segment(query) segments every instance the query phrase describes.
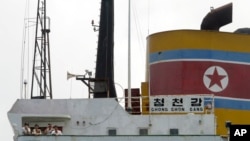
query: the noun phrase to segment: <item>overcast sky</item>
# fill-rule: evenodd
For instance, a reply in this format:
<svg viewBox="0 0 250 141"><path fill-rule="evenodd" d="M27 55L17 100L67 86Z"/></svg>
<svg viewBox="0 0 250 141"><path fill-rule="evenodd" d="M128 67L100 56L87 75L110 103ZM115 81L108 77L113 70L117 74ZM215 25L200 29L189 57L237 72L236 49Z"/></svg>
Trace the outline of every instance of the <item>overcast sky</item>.
<svg viewBox="0 0 250 141"><path fill-rule="evenodd" d="M97 24L99 21L100 0L49 0L47 3L47 14L51 19L51 30L50 37L51 55L53 98L82 98L87 97L87 89L82 83L73 79L67 81L66 76L67 71L76 74L84 74L86 69L94 72L95 67L97 40L98 33L92 31L91 22L93 18ZM250 27L250 7L250 0L154 0L131 0L132 4L131 22L132 30L131 44L132 58L132 87L140 87L140 83L145 80L145 65L146 43L146 37L150 34L162 31L178 29L199 29L203 17L210 11L210 7L216 8L228 3L233 2L233 23L222 28L221 31L231 32L242 27ZM30 9L29 17L34 19L36 5L35 0L2 0L0 3L0 40L1 44L0 51L0 62L1 66L0 71L0 90L2 98L0 100L0 124L2 132L0 135L1 140L7 141L11 141L13 134L7 116L8 111L16 100L20 98L21 51L23 44L23 38L24 20L27 16L25 8L28 1ZM127 9L128 0L115 0L115 39L114 43L115 53L115 59L114 63L115 71L115 83L118 83L116 87L119 97L122 97L122 89L120 85L125 89L127 86L127 27L128 22ZM33 46L31 41L29 49L30 56L33 54ZM25 76L28 82L28 87L30 90L30 76ZM31 63L32 57L29 58ZM30 33L31 38L33 33Z"/></svg>

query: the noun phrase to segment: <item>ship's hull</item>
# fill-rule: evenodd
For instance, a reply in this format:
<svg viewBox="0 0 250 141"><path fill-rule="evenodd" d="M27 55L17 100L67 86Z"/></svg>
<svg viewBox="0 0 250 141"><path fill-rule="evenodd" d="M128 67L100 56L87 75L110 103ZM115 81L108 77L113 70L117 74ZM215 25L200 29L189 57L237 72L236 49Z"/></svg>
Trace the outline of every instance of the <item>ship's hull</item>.
<svg viewBox="0 0 250 141"><path fill-rule="evenodd" d="M60 141L164 141L162 140L167 141L225 141L227 140L219 136L199 136L201 135L193 136L169 136L163 135L145 136L130 136L126 135L128 136L22 136L18 137L17 141Z"/></svg>

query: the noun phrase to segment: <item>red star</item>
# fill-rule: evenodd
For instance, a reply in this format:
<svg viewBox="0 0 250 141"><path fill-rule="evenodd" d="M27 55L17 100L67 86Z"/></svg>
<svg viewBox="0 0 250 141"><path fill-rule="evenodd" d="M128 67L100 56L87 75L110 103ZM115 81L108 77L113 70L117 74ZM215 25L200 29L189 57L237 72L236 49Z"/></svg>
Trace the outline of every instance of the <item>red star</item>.
<svg viewBox="0 0 250 141"><path fill-rule="evenodd" d="M227 76L225 75L219 75L216 66L212 75L207 74L209 75L205 75L211 80L209 87L210 89L213 85L217 84L221 89L222 87L221 80L225 78Z"/></svg>

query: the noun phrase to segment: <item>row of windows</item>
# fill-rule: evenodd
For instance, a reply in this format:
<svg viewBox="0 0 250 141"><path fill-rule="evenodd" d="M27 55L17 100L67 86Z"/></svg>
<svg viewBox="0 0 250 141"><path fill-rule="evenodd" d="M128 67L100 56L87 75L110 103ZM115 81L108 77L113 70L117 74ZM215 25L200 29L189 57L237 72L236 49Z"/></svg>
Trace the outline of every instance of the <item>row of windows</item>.
<svg viewBox="0 0 250 141"><path fill-rule="evenodd" d="M117 135L117 133L116 129L109 129L108 131L108 135L113 136ZM142 129L139 129L139 135L148 135L148 129L144 129L146 128Z"/></svg>
<svg viewBox="0 0 250 141"><path fill-rule="evenodd" d="M148 135L148 129L146 128L141 128L143 129L139 129L139 135ZM170 135L179 135L179 130L175 128L168 130L170 131ZM108 135L113 136L117 135L116 129L109 129L108 131Z"/></svg>

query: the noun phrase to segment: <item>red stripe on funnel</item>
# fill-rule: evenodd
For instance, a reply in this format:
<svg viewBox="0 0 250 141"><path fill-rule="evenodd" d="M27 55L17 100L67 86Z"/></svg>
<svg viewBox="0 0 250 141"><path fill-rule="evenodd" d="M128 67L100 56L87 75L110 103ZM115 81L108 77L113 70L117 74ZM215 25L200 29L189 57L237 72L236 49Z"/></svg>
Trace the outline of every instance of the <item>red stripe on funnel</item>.
<svg viewBox="0 0 250 141"><path fill-rule="evenodd" d="M226 63L206 61L177 61L175 62L168 62L153 64L150 67L150 89L151 95L168 95L175 94L173 95L180 94L214 94L218 96L221 96L237 98L245 98L250 99L250 65L235 64L231 63ZM225 88L221 88L221 91L212 91L209 87L219 82L224 83L221 81L223 78L228 80L227 84ZM205 75L207 70L213 66L218 66L216 71L217 71L217 77L211 75L216 75L216 72L209 75ZM227 74L227 76L219 73L219 67L223 68ZM204 78L211 81L206 83L214 83L212 84L207 84L207 88L204 82ZM218 88L223 86L218 84Z"/></svg>

